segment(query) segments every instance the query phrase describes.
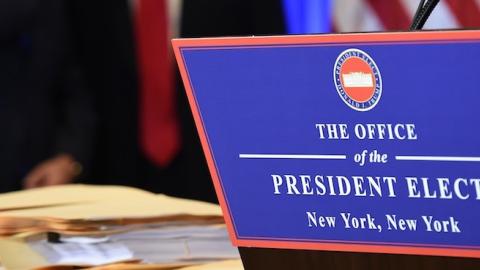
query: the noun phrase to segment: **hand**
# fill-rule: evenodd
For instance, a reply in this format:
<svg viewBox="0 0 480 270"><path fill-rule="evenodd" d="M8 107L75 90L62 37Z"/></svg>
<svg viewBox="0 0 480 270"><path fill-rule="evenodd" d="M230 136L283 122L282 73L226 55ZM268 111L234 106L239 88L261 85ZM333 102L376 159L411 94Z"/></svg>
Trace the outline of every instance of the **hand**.
<svg viewBox="0 0 480 270"><path fill-rule="evenodd" d="M66 184L72 182L75 176L77 176L80 172L80 166L70 155L64 154L60 154L60 155L45 161L36 166L33 170L28 173L24 180L24 188L28 189L33 188L46 186Z"/></svg>

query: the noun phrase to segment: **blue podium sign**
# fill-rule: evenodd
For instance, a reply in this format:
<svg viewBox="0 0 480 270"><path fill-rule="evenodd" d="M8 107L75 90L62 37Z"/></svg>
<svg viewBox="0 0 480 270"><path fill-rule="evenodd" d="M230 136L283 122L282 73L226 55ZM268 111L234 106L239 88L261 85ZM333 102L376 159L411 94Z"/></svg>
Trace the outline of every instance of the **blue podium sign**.
<svg viewBox="0 0 480 270"><path fill-rule="evenodd" d="M480 91L480 31L388 33L305 36L193 39L174 40L173 45L213 180L233 242L237 246L452 256L480 258Z"/></svg>

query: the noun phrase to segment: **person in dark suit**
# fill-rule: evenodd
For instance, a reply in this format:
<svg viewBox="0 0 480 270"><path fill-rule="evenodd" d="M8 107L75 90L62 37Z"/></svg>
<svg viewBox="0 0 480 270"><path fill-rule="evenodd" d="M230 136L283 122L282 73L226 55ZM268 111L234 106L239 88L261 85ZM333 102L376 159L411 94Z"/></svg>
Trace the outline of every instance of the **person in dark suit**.
<svg viewBox="0 0 480 270"><path fill-rule="evenodd" d="M0 192L4 192L26 188L69 183L79 176L81 170L89 167L95 118L92 97L85 86L80 68L76 65L70 37L68 14L63 0L1 0L0 5L0 124L2 128L0 134Z"/></svg>
<svg viewBox="0 0 480 270"><path fill-rule="evenodd" d="M138 125L139 97L138 60L136 54L136 43L133 22L134 13L131 4L135 1L101 0L68 0L71 12L82 65L86 67L87 80L94 90L98 102L97 106L99 126L95 146L93 176L89 181L96 184L119 184L139 187L150 191L168 194L174 196L210 201L216 201L216 197L196 131L180 77L177 74L176 107L180 116L181 134L181 149L173 162L167 167L158 167L143 154L139 146ZM179 34L184 37L281 34L285 32L281 1L275 0L194 0L182 2Z"/></svg>

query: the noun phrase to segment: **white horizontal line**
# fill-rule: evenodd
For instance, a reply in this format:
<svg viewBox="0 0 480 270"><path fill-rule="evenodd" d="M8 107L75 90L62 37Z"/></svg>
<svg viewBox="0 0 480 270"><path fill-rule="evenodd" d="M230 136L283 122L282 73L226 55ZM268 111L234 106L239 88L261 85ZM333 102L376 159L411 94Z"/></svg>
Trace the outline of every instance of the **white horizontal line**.
<svg viewBox="0 0 480 270"><path fill-rule="evenodd" d="M239 154L239 158L244 159L320 159L329 160L327 159L334 160L343 160L347 158L346 155L312 155L290 154Z"/></svg>
<svg viewBox="0 0 480 270"><path fill-rule="evenodd" d="M480 162L480 157L468 157L448 156L396 156L395 158L396 160L411 161L444 161L463 162Z"/></svg>

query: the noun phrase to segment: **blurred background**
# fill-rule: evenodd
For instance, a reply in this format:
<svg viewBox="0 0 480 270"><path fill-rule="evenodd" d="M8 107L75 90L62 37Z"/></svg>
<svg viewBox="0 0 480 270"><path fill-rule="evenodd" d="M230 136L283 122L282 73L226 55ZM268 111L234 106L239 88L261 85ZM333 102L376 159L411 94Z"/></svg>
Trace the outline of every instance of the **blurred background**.
<svg viewBox="0 0 480 270"><path fill-rule="evenodd" d="M170 38L182 37L237 36L407 30L420 0L131 0L1 0L0 5L0 171L0 192L76 182L95 184L126 185L175 196L216 202L216 198L188 105L170 48ZM427 29L473 29L480 27L480 0L442 0L426 24Z"/></svg>

